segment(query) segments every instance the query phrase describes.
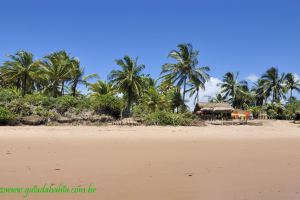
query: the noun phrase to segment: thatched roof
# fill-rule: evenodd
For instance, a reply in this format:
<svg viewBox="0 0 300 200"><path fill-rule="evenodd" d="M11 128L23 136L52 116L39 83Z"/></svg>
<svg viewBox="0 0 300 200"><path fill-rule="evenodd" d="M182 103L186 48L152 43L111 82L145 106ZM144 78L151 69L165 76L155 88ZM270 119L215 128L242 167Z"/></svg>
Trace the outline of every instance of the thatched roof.
<svg viewBox="0 0 300 200"><path fill-rule="evenodd" d="M199 111L204 112L231 112L235 109L228 103L208 103L200 102L196 104L194 112L197 113L199 113Z"/></svg>

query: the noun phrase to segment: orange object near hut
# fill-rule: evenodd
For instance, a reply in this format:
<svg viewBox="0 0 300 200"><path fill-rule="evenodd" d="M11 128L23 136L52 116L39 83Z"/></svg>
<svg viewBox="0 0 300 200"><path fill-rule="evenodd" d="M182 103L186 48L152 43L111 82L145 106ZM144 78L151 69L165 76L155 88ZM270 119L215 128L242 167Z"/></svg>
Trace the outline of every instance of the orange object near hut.
<svg viewBox="0 0 300 200"><path fill-rule="evenodd" d="M231 113L232 119L234 119L249 120L251 117L251 113L252 112L238 109L236 109Z"/></svg>

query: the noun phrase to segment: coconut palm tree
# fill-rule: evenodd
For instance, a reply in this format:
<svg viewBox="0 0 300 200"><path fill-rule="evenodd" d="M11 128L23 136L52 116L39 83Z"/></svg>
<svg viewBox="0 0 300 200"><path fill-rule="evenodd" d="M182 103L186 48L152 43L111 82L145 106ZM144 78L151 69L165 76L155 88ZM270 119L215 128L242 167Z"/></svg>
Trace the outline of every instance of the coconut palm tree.
<svg viewBox="0 0 300 200"><path fill-rule="evenodd" d="M20 50L22 51L18 51L15 55L9 55L10 61L6 61L1 69L1 75L5 81L12 83L13 82L16 86L16 88L20 89L21 87L22 95L23 96L28 93L29 88L32 88L34 84L34 79L39 75L40 65L40 61L34 61L32 53L27 52L23 50Z"/></svg>
<svg viewBox="0 0 300 200"><path fill-rule="evenodd" d="M72 72L72 67L69 55L64 51L58 51L60 52L55 52L46 56L45 55L45 59L42 63L43 69L44 75L45 73L45 78L48 82L47 86L44 90L50 91L53 97L57 97L59 95L63 95L64 87L66 85L64 85L66 81L70 80L71 70Z"/></svg>
<svg viewBox="0 0 300 200"><path fill-rule="evenodd" d="M232 105L234 107L241 107L243 104L243 96L247 95L248 89L248 85L247 81L238 81L238 72L235 76L233 72L228 72L224 75L222 83L219 84L217 84L221 86L221 93L223 94L223 98L228 100Z"/></svg>
<svg viewBox="0 0 300 200"><path fill-rule="evenodd" d="M289 91L290 89L290 99L292 99L293 95L293 90L294 90L300 93L300 80L296 80L296 79L294 75L295 74L289 73L286 76L286 86Z"/></svg>
<svg viewBox="0 0 300 200"><path fill-rule="evenodd" d="M108 83L105 81L98 80L97 82L93 83L86 84L88 85L88 90L92 91L93 93L94 94L99 95L114 94L115 92L114 87L113 89L112 84Z"/></svg>
<svg viewBox="0 0 300 200"><path fill-rule="evenodd" d="M98 78L98 75L96 74L92 74L85 76L84 75L84 68L81 67L79 59L75 58L74 58L70 60L71 67L70 74L70 81L69 79L71 86L71 92L72 96L76 96L77 87L79 84L83 84L88 85L88 80L94 78Z"/></svg>
<svg viewBox="0 0 300 200"><path fill-rule="evenodd" d="M197 87L204 86L205 82L209 79L209 75L206 73L210 70L209 67L198 67L198 58L199 52L194 50L191 44L178 44L178 50L173 50L170 52L168 57L175 59L178 62L174 64L172 63L168 63L163 65L161 74L161 78L172 85L175 84L181 88L183 85L183 91L182 100L184 103L187 90L187 86L188 82L192 82Z"/></svg>
<svg viewBox="0 0 300 200"><path fill-rule="evenodd" d="M280 74L279 73L278 69L274 67L272 67L266 71L267 72L263 74L261 78L263 82L263 87L266 93L272 95L272 100L273 104L275 102L279 103L282 98L285 98L284 94L286 93L285 83L286 77L284 73Z"/></svg>
<svg viewBox="0 0 300 200"><path fill-rule="evenodd" d="M142 64L138 64L138 58L135 59L135 60L128 56L124 56L124 57L125 58L116 60L116 64L122 68L121 70L115 70L111 71L111 72L108 78L109 78L110 82L117 91L123 94L127 102L127 111L129 115L131 111L133 103L140 97L142 96L144 85L143 80L143 76L142 71L145 67L146 66Z"/></svg>

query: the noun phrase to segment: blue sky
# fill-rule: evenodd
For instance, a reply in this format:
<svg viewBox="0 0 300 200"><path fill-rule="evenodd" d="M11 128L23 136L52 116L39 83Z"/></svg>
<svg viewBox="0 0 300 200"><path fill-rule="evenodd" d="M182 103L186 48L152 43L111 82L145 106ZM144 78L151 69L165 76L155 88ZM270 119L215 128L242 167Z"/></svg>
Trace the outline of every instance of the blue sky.
<svg viewBox="0 0 300 200"><path fill-rule="evenodd" d="M211 66L211 76L215 78L216 83L228 71L239 72L241 80L249 76L261 75L267 68L274 66L285 72L292 72L300 74L300 25L300 2L296 0L195 0L113 0L105 1L97 0L1 0L0 25L0 63L6 60L5 55L14 53L21 48L34 53L38 59L50 52L64 49L72 55L80 58L82 65L86 67L86 73L98 73L102 79L106 79L108 72L117 67L113 61L127 54L133 57L139 56L141 62L147 66L145 73L149 73L156 78L160 75L161 64L172 61L167 58L168 52L176 47L178 43L187 42L193 44L194 48L200 51L200 64Z"/></svg>

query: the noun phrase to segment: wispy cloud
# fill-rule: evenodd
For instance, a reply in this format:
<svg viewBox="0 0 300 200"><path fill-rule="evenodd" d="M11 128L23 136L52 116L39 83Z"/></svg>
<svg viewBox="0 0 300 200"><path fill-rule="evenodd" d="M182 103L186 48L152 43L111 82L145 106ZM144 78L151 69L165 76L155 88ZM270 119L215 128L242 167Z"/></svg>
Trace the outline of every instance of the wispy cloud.
<svg viewBox="0 0 300 200"><path fill-rule="evenodd" d="M259 78L256 74L251 74L249 75L245 78L249 81L253 82L253 83L257 81Z"/></svg>

